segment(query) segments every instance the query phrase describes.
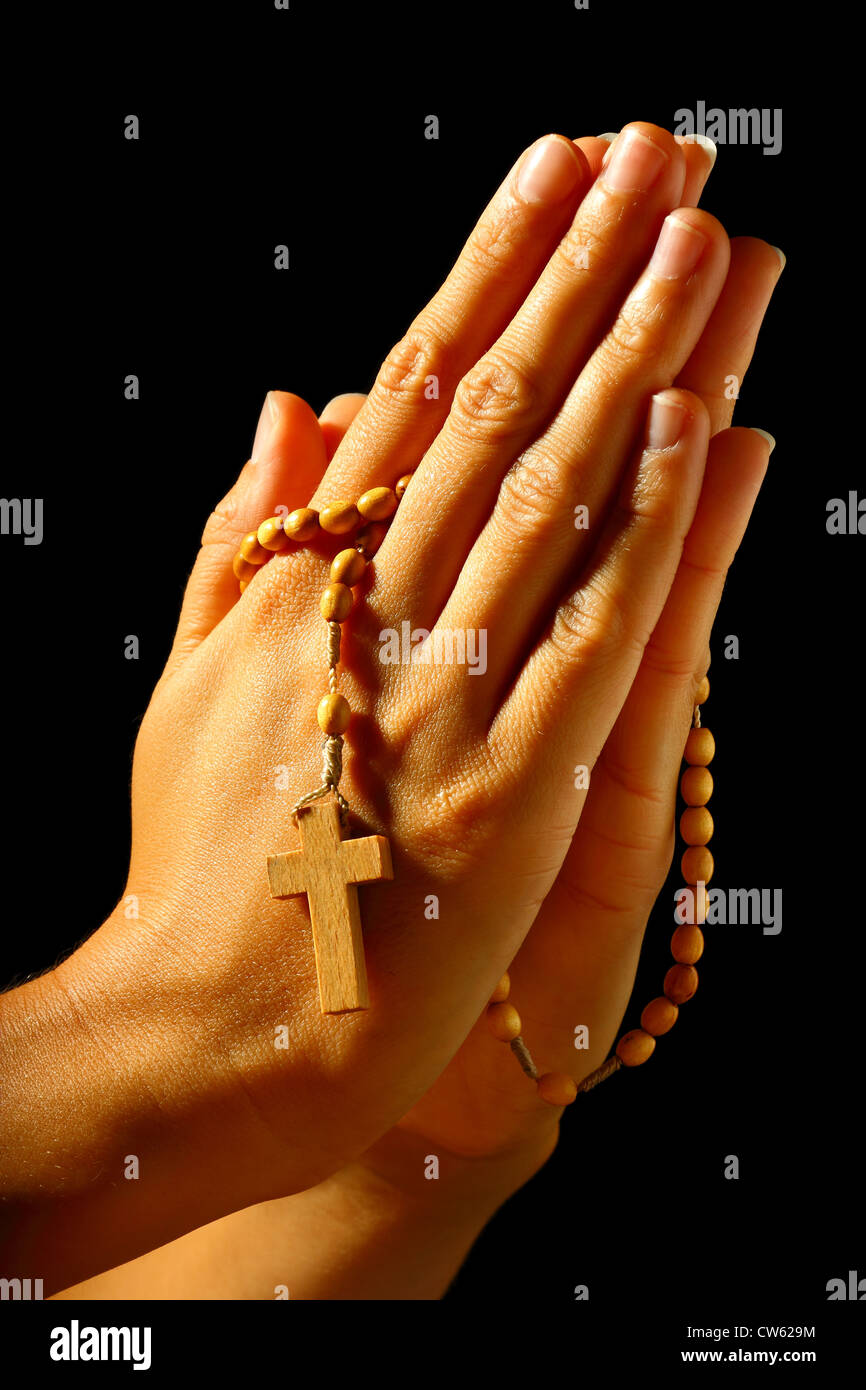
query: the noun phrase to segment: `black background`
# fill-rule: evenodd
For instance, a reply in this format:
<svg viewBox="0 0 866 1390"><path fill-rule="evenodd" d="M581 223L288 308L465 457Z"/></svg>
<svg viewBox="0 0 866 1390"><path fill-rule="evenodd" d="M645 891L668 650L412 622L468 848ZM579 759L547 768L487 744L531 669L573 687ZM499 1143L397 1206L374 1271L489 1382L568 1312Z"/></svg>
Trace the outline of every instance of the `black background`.
<svg viewBox="0 0 866 1390"><path fill-rule="evenodd" d="M300 4L283 13L260 0L215 12L116 11L92 29L76 28L63 105L33 102L20 113L15 154L31 190L17 200L8 273L29 298L15 357L21 393L7 398L10 432L20 440L4 463L3 495L45 497L45 541L37 548L3 536L3 761L8 822L2 843L5 929L0 940L0 985L47 968L99 925L123 893L128 851L128 783L136 728L165 660L204 518L246 460L266 389L291 389L319 409L337 392L368 389L380 361L442 279L479 212L522 148L547 131L591 135L640 118L671 127L679 106L784 108L782 153L722 144L703 202L733 234L754 233L783 248L789 258L737 408L736 422L767 428L778 440L755 516L727 586L713 639L712 696L705 715L716 736L716 884L784 889L784 930L774 938L753 927L709 928L699 994L645 1068L617 1075L568 1111L553 1160L489 1225L447 1297L447 1304L557 1310L551 1335L653 1312L677 1349L680 1327L775 1315L795 1325L850 1311L826 1302L826 1280L866 1269L858 1208L862 900L858 802L860 605L863 538L826 534L826 501L862 484L862 458L848 436L845 363L833 355L859 274L852 263L846 121L801 75L825 66L818 38L780 9L732 6L702 14L672 6L601 4L378 6ZM668 968L669 891L651 922L628 1027ZM127 372L141 377L141 401L123 400ZM291 270L273 269L275 244L290 245ZM739 635L740 660L723 660L722 637ZM124 140L123 117L140 116L141 140ZM124 637L139 634L141 660L124 660ZM725 1155L740 1156L740 1181L723 1179ZM439 141L424 139L424 118L439 116ZM573 1303L574 1285L589 1284L590 1304Z"/></svg>

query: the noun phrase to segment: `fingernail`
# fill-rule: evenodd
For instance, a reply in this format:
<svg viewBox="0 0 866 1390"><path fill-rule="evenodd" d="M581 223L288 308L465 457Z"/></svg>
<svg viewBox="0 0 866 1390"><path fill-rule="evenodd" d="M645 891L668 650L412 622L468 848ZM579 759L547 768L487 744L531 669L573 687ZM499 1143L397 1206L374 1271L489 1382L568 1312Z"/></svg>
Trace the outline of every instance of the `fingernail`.
<svg viewBox="0 0 866 1390"><path fill-rule="evenodd" d="M688 275L695 266L706 246L706 237L689 223L671 213L665 220L649 265L650 273L663 278L678 278Z"/></svg>
<svg viewBox="0 0 866 1390"><path fill-rule="evenodd" d="M664 151L636 130L626 130L615 142L603 175L604 181L608 188L618 192L629 192L648 191L667 163L667 156Z"/></svg>
<svg viewBox="0 0 866 1390"><path fill-rule="evenodd" d="M280 410L278 401L273 391L268 391L259 419L251 454L251 462L255 463L266 447L274 426L279 418Z"/></svg>
<svg viewBox="0 0 866 1390"><path fill-rule="evenodd" d="M780 260L782 269L784 269L786 262L786 257L782 250L778 246L773 246L772 248L778 256Z"/></svg>
<svg viewBox="0 0 866 1390"><path fill-rule="evenodd" d="M606 132L608 133L603 133L596 137L609 143L613 142L619 132Z"/></svg>
<svg viewBox="0 0 866 1390"><path fill-rule="evenodd" d="M708 137L692 133L683 136L679 136L675 137L680 144L691 143L699 145L707 155L710 161L710 169L714 166L717 156L717 145Z"/></svg>
<svg viewBox="0 0 866 1390"><path fill-rule="evenodd" d="M566 140L553 135L545 137L529 150L521 166L517 181L517 190L522 198L529 203L535 204L560 202L576 187L581 170L581 166L575 148Z"/></svg>
<svg viewBox="0 0 866 1390"><path fill-rule="evenodd" d="M659 450L671 447L678 441L682 432L686 413L684 407L675 400L664 393L660 393L652 397L650 409L647 445L650 449Z"/></svg>
<svg viewBox="0 0 866 1390"><path fill-rule="evenodd" d="M770 453L772 453L776 445L776 440L772 435L765 431L756 427L750 427L761 436L768 442Z"/></svg>

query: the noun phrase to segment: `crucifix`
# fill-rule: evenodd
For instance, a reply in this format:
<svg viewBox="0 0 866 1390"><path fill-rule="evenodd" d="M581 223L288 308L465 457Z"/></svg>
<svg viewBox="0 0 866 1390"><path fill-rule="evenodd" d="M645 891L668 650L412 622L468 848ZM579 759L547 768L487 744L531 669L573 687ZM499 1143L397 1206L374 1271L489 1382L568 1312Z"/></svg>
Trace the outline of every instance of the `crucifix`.
<svg viewBox="0 0 866 1390"><path fill-rule="evenodd" d="M315 801L297 811L301 846L299 850L267 857L271 896L278 898L307 893L312 927L322 1013L339 1013L368 1008L369 1003L357 883L394 878L388 838L378 835L354 839L342 839L338 803L331 797Z"/></svg>

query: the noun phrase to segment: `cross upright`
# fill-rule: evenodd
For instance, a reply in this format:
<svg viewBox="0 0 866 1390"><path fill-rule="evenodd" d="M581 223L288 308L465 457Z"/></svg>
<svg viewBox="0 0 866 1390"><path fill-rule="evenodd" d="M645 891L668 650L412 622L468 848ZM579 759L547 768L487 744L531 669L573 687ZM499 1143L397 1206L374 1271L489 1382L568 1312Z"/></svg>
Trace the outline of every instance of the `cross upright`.
<svg viewBox="0 0 866 1390"><path fill-rule="evenodd" d="M322 1013L338 1013L367 1008L369 1003L357 883L394 878L388 839L380 835L343 840L337 801L330 796L311 803L297 812L301 849L268 857L268 872L271 895L277 898L307 893L314 943Z"/></svg>

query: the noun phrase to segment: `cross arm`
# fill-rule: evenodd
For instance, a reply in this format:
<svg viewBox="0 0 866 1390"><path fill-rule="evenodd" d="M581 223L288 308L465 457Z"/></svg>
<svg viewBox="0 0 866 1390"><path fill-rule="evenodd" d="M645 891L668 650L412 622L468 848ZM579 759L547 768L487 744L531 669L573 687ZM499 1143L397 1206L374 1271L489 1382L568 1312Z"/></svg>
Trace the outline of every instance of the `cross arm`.
<svg viewBox="0 0 866 1390"><path fill-rule="evenodd" d="M380 834L356 839L344 840L340 846L341 865L349 881L358 883L375 880L393 880L393 870L389 840Z"/></svg>
<svg viewBox="0 0 866 1390"><path fill-rule="evenodd" d="M267 863L270 890L272 897L284 897L296 895L306 891L306 877L303 860L304 856L301 849L268 857Z"/></svg>

